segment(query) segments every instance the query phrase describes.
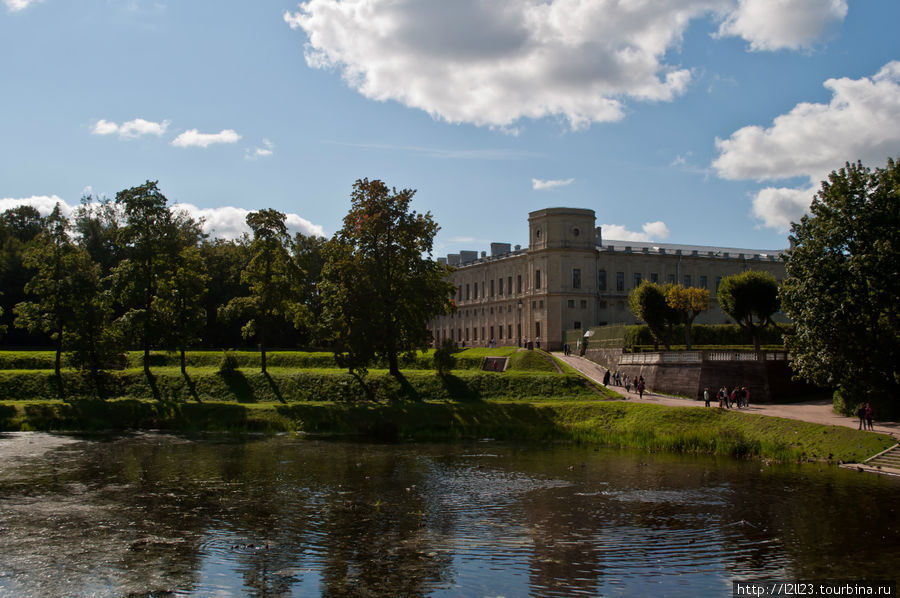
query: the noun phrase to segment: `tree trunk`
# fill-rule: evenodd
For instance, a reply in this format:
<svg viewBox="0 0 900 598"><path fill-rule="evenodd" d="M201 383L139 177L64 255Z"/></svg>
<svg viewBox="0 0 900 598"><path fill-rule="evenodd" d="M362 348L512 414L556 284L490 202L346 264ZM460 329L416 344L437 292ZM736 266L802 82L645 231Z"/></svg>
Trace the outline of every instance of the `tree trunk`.
<svg viewBox="0 0 900 598"><path fill-rule="evenodd" d="M691 350L691 330L692 320L685 320L685 332L686 350Z"/></svg>
<svg viewBox="0 0 900 598"><path fill-rule="evenodd" d="M143 366L145 375L149 378L151 376L150 365L150 351L149 344L145 343L144 349L143 362Z"/></svg>
<svg viewBox="0 0 900 598"><path fill-rule="evenodd" d="M62 331L60 328L57 332L56 348L54 370L56 377L59 378L61 374L61 364L62 342Z"/></svg>
<svg viewBox="0 0 900 598"><path fill-rule="evenodd" d="M261 370L263 374L267 374L266 351L265 345L261 343L260 345L261 355Z"/></svg>
<svg viewBox="0 0 900 598"><path fill-rule="evenodd" d="M180 349L180 362L181 372L183 376L186 376L186 364L185 349L183 345Z"/></svg>
<svg viewBox="0 0 900 598"><path fill-rule="evenodd" d="M393 351L388 354L389 364L389 370L390 374L396 377L400 377L400 372L398 362L398 357L396 352Z"/></svg>

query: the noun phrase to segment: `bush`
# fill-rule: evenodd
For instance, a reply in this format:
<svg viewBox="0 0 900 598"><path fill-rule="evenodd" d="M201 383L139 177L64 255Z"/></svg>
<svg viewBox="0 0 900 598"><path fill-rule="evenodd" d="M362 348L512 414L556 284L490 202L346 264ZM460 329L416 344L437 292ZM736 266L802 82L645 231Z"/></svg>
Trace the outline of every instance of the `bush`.
<svg viewBox="0 0 900 598"><path fill-rule="evenodd" d="M456 367L456 359L453 354L457 351L456 345L451 339L445 339L440 348L434 351L433 360L434 369L442 376L446 376L452 369Z"/></svg>
<svg viewBox="0 0 900 598"><path fill-rule="evenodd" d="M225 350L223 352L221 362L220 361L218 372L223 376L227 376L232 375L239 369L239 365L237 357L233 351Z"/></svg>

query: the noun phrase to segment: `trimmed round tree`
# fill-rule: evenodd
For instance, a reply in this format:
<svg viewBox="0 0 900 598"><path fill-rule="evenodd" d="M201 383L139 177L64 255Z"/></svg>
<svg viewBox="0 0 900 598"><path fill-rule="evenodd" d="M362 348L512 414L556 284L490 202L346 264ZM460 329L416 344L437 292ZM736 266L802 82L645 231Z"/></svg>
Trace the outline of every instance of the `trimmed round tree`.
<svg viewBox="0 0 900 598"><path fill-rule="evenodd" d="M734 319L737 324L750 333L756 351L760 350L759 332L765 327L774 324L771 318L779 309L778 284L774 276L767 272L749 270L739 274L725 277L721 280L717 294L717 298L722 311Z"/></svg>

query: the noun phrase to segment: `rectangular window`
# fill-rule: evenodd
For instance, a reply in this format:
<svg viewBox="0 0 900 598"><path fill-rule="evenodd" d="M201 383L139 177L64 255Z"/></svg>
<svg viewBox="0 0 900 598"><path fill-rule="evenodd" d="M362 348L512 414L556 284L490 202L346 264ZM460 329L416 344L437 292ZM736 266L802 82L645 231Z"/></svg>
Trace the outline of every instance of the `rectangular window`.
<svg viewBox="0 0 900 598"><path fill-rule="evenodd" d="M658 284L659 280L659 276L658 273L651 273L650 276L650 282L656 284Z"/></svg>
<svg viewBox="0 0 900 598"><path fill-rule="evenodd" d="M670 284L674 284L675 282L675 275L673 274L668 274L667 277L667 283Z"/></svg>
<svg viewBox="0 0 900 598"><path fill-rule="evenodd" d="M475 282L474 285L474 294L473 298L477 300L479 295L478 290L478 282Z"/></svg>
<svg viewBox="0 0 900 598"><path fill-rule="evenodd" d="M540 289L541 287L541 272L540 270L536 270L535 275L535 289Z"/></svg>
<svg viewBox="0 0 900 598"><path fill-rule="evenodd" d="M494 297L495 293L494 279L491 279L490 284L490 297Z"/></svg>
<svg viewBox="0 0 900 598"><path fill-rule="evenodd" d="M535 325L536 339L539 339L541 334L541 323L539 322L535 322Z"/></svg>
<svg viewBox="0 0 900 598"><path fill-rule="evenodd" d="M533 300L532 303L532 309L535 309L536 307L536 301Z"/></svg>
<svg viewBox="0 0 900 598"><path fill-rule="evenodd" d="M458 336L457 337L458 341L462 341L462 330L460 327L457 331Z"/></svg>
<svg viewBox="0 0 900 598"><path fill-rule="evenodd" d="M503 338L503 326L501 325L499 326L498 327L498 336L501 341Z"/></svg>
<svg viewBox="0 0 900 598"><path fill-rule="evenodd" d="M575 300L573 299L569 299L567 304L569 308L574 308L575 306Z"/></svg>
<svg viewBox="0 0 900 598"><path fill-rule="evenodd" d="M477 327L475 327L471 330L473 330L473 340L476 341L478 340L478 331Z"/></svg>
<svg viewBox="0 0 900 598"><path fill-rule="evenodd" d="M699 286L701 289L705 289L709 287L708 286L707 276L703 275L702 274L699 278Z"/></svg>
<svg viewBox="0 0 900 598"><path fill-rule="evenodd" d="M637 288L641 284L642 280L642 273L638 272L634 272L636 273L633 273L633 288Z"/></svg>
<svg viewBox="0 0 900 598"><path fill-rule="evenodd" d="M507 329L507 337L508 339L512 338L512 325L510 324L508 324Z"/></svg>
<svg viewBox="0 0 900 598"><path fill-rule="evenodd" d="M576 329L581 329L581 322L579 321L575 321L574 324L573 328Z"/></svg>
<svg viewBox="0 0 900 598"><path fill-rule="evenodd" d="M607 309L608 308L608 304L607 301L603 300L599 302L599 308L603 310Z"/></svg>
<svg viewBox="0 0 900 598"><path fill-rule="evenodd" d="M692 279L691 275L684 275L683 280L683 286L686 288L691 287Z"/></svg>
<svg viewBox="0 0 900 598"><path fill-rule="evenodd" d="M517 275L517 293L520 294L522 293L522 277L521 275Z"/></svg>
<svg viewBox="0 0 900 598"><path fill-rule="evenodd" d="M581 289L581 270L577 268L573 270L573 276L572 283L573 289Z"/></svg>
<svg viewBox="0 0 900 598"><path fill-rule="evenodd" d="M587 300L581 300L580 303L580 307L583 309L587 308Z"/></svg>
<svg viewBox="0 0 900 598"><path fill-rule="evenodd" d="M491 341L494 340L494 327L492 326L490 326L490 339Z"/></svg>
<svg viewBox="0 0 900 598"><path fill-rule="evenodd" d="M469 330L468 326L465 330L465 340L468 341L469 341L470 328Z"/></svg>
<svg viewBox="0 0 900 598"><path fill-rule="evenodd" d="M512 276L507 277L507 292L510 296L511 295L513 294L513 287Z"/></svg>
<svg viewBox="0 0 900 598"><path fill-rule="evenodd" d="M616 272L616 291L624 291L624 282L625 276L624 272Z"/></svg>
<svg viewBox="0 0 900 598"><path fill-rule="evenodd" d="M717 294L722 278L721 276L717 276L715 279L715 291Z"/></svg>
<svg viewBox="0 0 900 598"><path fill-rule="evenodd" d="M481 327L481 331L482 341L488 340L487 339L485 335L485 327L483 326Z"/></svg>
<svg viewBox="0 0 900 598"><path fill-rule="evenodd" d="M539 300L539 309L543 309L544 307L544 302L543 300Z"/></svg>
<svg viewBox="0 0 900 598"><path fill-rule="evenodd" d="M598 289L601 291L606 291L607 287L607 278L605 270L598 270Z"/></svg>
<svg viewBox="0 0 900 598"><path fill-rule="evenodd" d="M465 296L466 300L469 300L470 298L470 284L466 284L466 292Z"/></svg>

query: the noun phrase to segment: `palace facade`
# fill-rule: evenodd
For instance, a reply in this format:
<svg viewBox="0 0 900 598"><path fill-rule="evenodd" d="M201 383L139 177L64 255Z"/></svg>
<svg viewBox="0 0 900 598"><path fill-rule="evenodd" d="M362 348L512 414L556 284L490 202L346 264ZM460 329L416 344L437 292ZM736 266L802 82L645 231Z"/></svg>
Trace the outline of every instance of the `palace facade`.
<svg viewBox="0 0 900 598"><path fill-rule="evenodd" d="M548 208L529 213L529 241L527 249L503 243L492 243L490 254L465 251L438 259L455 268L449 278L456 288L456 312L433 320L429 326L436 345L447 338L465 346L522 345L530 341L550 351L562 348L565 331L615 323L639 323L627 306L628 293L646 279L660 284L673 283L710 289L710 308L699 315L694 323L727 323L731 321L719 308L715 293L723 277L749 270L767 271L780 280L785 275L780 250L758 250L604 240L600 228L596 227L593 209Z"/></svg>

